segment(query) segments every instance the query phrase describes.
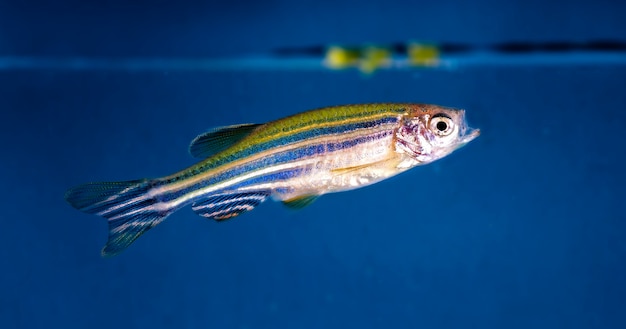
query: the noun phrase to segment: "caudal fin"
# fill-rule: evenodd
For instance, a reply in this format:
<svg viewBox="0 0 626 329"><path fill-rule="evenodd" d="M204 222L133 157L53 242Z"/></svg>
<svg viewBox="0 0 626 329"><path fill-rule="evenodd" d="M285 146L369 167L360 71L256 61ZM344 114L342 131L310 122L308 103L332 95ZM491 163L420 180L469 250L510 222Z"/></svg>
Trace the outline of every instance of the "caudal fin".
<svg viewBox="0 0 626 329"><path fill-rule="evenodd" d="M77 186L67 191L65 195L66 201L75 208L84 212L101 216L108 219L109 233L108 240L102 251L102 256L113 256L120 253L141 235L164 220L172 211L165 209L159 209L158 199L148 194L152 183L149 179L117 182L89 183Z"/></svg>

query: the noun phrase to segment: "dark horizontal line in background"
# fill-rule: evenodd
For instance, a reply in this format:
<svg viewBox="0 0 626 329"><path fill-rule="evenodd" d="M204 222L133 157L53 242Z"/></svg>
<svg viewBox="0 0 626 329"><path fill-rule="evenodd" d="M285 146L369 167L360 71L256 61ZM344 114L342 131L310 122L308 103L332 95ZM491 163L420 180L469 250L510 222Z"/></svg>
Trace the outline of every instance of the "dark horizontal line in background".
<svg viewBox="0 0 626 329"><path fill-rule="evenodd" d="M505 42L488 45L480 45L460 43L433 43L443 55L448 54L453 54L466 53L478 51L482 52L487 51L508 54L518 54L536 52L575 52L579 51L590 52L626 52L626 42L614 40L593 40L595 41L581 42L553 41L551 42ZM278 48L271 53L278 56L324 56L328 46L318 46ZM390 44L382 44L377 46L385 48L395 53L406 53L411 43L392 43ZM341 46L339 47L359 49L364 46Z"/></svg>

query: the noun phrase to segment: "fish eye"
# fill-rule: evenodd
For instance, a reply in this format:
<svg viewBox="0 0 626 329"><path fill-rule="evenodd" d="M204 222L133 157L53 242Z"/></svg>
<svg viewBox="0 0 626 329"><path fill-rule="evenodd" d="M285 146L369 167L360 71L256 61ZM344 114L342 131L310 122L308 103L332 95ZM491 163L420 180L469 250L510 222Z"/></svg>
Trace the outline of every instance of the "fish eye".
<svg viewBox="0 0 626 329"><path fill-rule="evenodd" d="M454 123L451 118L444 114L438 114L433 116L430 123L431 130L435 133L440 136L446 136L450 134L454 129Z"/></svg>
<svg viewBox="0 0 626 329"><path fill-rule="evenodd" d="M440 121L436 123L436 126L437 130L441 131L445 131L446 130L448 126L446 125L448 124L443 121Z"/></svg>

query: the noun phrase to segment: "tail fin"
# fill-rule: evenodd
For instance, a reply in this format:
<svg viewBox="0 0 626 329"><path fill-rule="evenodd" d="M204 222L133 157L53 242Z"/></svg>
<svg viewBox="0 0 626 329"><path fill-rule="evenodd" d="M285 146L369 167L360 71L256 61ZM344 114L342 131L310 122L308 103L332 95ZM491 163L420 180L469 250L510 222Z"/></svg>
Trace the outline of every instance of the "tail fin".
<svg viewBox="0 0 626 329"><path fill-rule="evenodd" d="M172 211L158 208L158 200L153 196L149 196L149 190L152 185L149 179L119 182L89 183L75 187L67 191L65 195L66 201L75 208L87 213L100 215L108 219L109 231L108 241L102 250L102 256L113 256L118 254L126 248L141 235L164 220Z"/></svg>

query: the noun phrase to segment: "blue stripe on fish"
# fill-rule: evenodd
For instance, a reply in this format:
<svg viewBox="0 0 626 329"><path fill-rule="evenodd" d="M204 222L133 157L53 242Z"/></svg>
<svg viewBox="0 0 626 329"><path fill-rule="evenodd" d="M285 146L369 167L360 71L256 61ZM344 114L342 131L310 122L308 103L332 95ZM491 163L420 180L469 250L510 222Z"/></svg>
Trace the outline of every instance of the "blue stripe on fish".
<svg viewBox="0 0 626 329"><path fill-rule="evenodd" d="M284 151L240 166L235 167L223 173L216 175L205 181L200 182L177 191L169 191L159 197L161 201L166 202L174 200L184 196L189 193L208 186L215 185L243 174L252 172L261 168L267 168L271 166L283 164L298 160L315 157L317 155L327 152L333 152L346 149L374 139L383 138L392 134L392 131L382 131L371 135L367 135L339 142L326 142L319 144L306 146L291 150ZM258 183L255 179L245 181L241 186Z"/></svg>
<svg viewBox="0 0 626 329"><path fill-rule="evenodd" d="M399 118L395 115L390 117L385 117L375 120L328 127L321 127L290 135L263 143L257 144L229 156L216 161L209 162L193 171L190 171L187 176L178 177L164 183L169 183L186 178L190 176L196 175L203 171L209 170L218 167L227 163L278 147L306 140L314 137L318 137L326 135L349 133L358 129L367 129L387 124L394 124L398 122Z"/></svg>
<svg viewBox="0 0 626 329"><path fill-rule="evenodd" d="M260 190L262 191L244 192L236 192L226 193L222 192L214 194L207 198L193 203L192 208L194 212L203 217L218 220L222 220L229 219L251 210L267 199L271 195L272 191L268 190ZM302 172L302 168L285 170L253 178L247 181L229 186L229 190L234 191L243 187L270 182L277 182L287 180L297 176Z"/></svg>
<svg viewBox="0 0 626 329"><path fill-rule="evenodd" d="M327 127L322 127L309 130L291 135L286 136L279 139L256 145L245 150L241 153L233 155L235 158L246 157L273 148L278 147L321 136L333 134L342 134L351 132L358 129L366 129L378 126L384 124L389 124L396 123L399 119L396 117L386 117L372 121L353 123L344 125Z"/></svg>

